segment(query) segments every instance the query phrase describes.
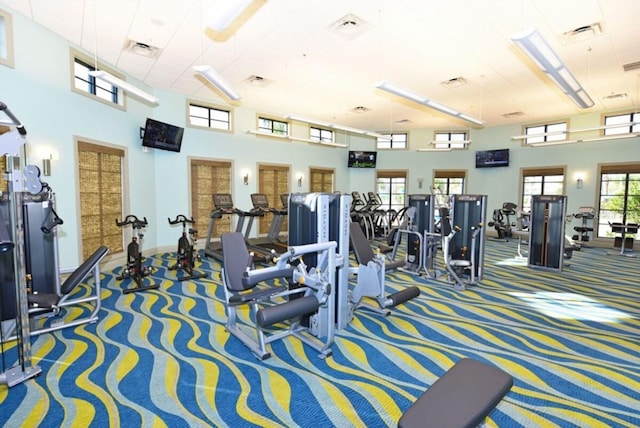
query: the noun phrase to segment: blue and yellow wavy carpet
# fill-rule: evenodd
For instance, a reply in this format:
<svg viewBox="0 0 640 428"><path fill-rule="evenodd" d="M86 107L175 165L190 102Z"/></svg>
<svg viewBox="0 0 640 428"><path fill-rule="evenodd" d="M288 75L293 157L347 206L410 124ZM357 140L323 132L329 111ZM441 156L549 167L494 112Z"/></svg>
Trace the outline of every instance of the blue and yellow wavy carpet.
<svg viewBox="0 0 640 428"><path fill-rule="evenodd" d="M0 423L5 426L56 426L253 427L394 427L401 415L424 390L460 359L468 356L497 366L515 376L513 389L490 415L486 425L504 427L640 427L640 259L606 256L604 249L588 248L576 253L562 273L534 270L514 259L515 243L487 242L483 282L460 293L449 285L400 273L388 274L389 293L413 284L420 286L421 296L395 309L386 319L360 310L349 327L337 334L332 357L324 359L292 337L272 344L272 358L260 363L247 348L225 331L224 302L218 264L206 259L199 268L210 274L208 279L179 283L167 268L173 262L171 253L151 258L156 270L153 279L161 285L157 290L128 294L120 292L127 284L115 280L115 272L103 273L103 308L98 322L32 338L33 361L44 370L41 376L10 388L0 385ZM5 358L16 348L6 344Z"/></svg>

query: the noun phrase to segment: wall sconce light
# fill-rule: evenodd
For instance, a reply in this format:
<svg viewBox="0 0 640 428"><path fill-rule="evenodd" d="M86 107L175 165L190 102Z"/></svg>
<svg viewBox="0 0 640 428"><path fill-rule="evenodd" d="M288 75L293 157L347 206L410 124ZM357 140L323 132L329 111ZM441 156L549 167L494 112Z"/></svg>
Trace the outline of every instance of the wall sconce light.
<svg viewBox="0 0 640 428"><path fill-rule="evenodd" d="M580 176L578 176L576 181L576 185L578 189L582 189L583 187L583 178Z"/></svg>
<svg viewBox="0 0 640 428"><path fill-rule="evenodd" d="M301 187L302 186L303 176L304 178L303 174L299 174L298 173L297 178L298 187Z"/></svg>
<svg viewBox="0 0 640 428"><path fill-rule="evenodd" d="M422 177L418 177L417 180L418 186L421 190L423 187L424 178Z"/></svg>
<svg viewBox="0 0 640 428"><path fill-rule="evenodd" d="M51 174L51 163L52 157L50 154L49 158L44 158L42 161L42 172L43 176L50 176Z"/></svg>
<svg viewBox="0 0 640 428"><path fill-rule="evenodd" d="M247 172L246 171L243 177L243 181L244 185L248 185L249 183L249 173Z"/></svg>

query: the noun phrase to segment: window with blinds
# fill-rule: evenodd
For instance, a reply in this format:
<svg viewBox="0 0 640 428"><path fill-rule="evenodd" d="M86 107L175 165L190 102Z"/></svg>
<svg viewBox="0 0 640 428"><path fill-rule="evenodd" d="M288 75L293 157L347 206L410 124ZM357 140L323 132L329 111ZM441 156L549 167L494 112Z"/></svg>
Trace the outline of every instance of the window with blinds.
<svg viewBox="0 0 640 428"><path fill-rule="evenodd" d="M78 153L78 168L81 230L83 259L88 258L100 245L106 245L112 253L123 252L123 229L115 225L115 220L123 218L123 164L125 152L121 149L79 141L77 145Z"/></svg>
<svg viewBox="0 0 640 428"><path fill-rule="evenodd" d="M275 207L279 208L281 205L281 194L286 194L290 193L289 182L290 167L282 165L270 165L262 164L258 166L259 193L266 194L270 207ZM259 219L259 234L267 234L274 216L270 215ZM282 227L284 231L288 227L285 219ZM250 204L251 201L246 202Z"/></svg>
<svg viewBox="0 0 640 428"><path fill-rule="evenodd" d="M528 212L531 208L531 197L534 195L562 195L564 192L564 187L565 167L549 167L545 168L524 169L521 171L522 179L522 193L520 203L521 209Z"/></svg>
<svg viewBox="0 0 640 428"><path fill-rule="evenodd" d="M334 191L334 179L335 171L331 169L314 168L310 168L310 192L331 193Z"/></svg>
<svg viewBox="0 0 640 428"><path fill-rule="evenodd" d="M229 161L219 161L192 159L190 164L191 174L191 208L192 216L196 222L194 228L199 231L199 236L204 237L208 230L210 218L210 214L214 207L212 195L216 193L231 194L231 175L232 163ZM231 231L231 220L230 216L225 216L215 220L212 237L217 238L223 233Z"/></svg>

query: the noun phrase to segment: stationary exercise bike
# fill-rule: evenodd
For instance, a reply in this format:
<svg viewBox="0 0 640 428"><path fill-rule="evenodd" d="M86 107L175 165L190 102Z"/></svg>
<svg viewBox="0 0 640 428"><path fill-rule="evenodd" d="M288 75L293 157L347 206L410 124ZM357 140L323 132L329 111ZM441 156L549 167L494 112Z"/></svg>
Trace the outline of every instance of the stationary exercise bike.
<svg viewBox="0 0 640 428"><path fill-rule="evenodd" d="M176 264L170 267L169 270L183 270L188 274L182 277L178 276L176 280L180 281L203 278L208 275L203 272L198 272L194 271L195 262L201 260L200 254L194 250L196 240L197 230L191 228L187 228L187 224L194 224L195 220L192 218L188 219L185 215L178 215L174 220L168 219L169 224L173 225L181 223L183 229L182 234L178 241L177 260Z"/></svg>
<svg viewBox="0 0 640 428"><path fill-rule="evenodd" d="M153 272L151 267L142 263L141 243L144 235L141 230L145 228L148 223L146 217L142 220L138 219L135 215L129 215L121 222L116 219L116 225L120 228L131 224L132 230L132 239L127 248L127 262L121 275L117 276L116 280L132 279L135 283L135 287L123 289L123 294L159 288L159 284L152 283L148 284L143 284L143 278L150 275Z"/></svg>

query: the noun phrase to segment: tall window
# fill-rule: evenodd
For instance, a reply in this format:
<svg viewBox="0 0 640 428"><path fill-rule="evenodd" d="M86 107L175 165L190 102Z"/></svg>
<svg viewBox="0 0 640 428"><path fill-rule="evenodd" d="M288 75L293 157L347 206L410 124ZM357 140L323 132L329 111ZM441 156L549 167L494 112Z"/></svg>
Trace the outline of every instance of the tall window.
<svg viewBox="0 0 640 428"><path fill-rule="evenodd" d="M598 214L598 224L597 237L608 237L612 236L610 222L627 223L640 223L640 163L626 164L602 165L600 168L600 184Z"/></svg>
<svg viewBox="0 0 640 428"><path fill-rule="evenodd" d="M626 114L616 115L610 116L606 116L604 122L605 127L604 131L604 135L616 135L640 132L640 124L631 125L631 124L640 120L640 113L628 113Z"/></svg>
<svg viewBox="0 0 640 428"><path fill-rule="evenodd" d="M289 193L289 184L290 170L289 166L281 165L266 165L262 164L258 166L259 193L266 194L271 207L280 207L281 195ZM273 216L266 216L259 219L259 234L267 234L273 220ZM283 228L287 225L284 223Z"/></svg>
<svg viewBox="0 0 640 428"><path fill-rule="evenodd" d="M109 103L122 106L124 103L124 98L121 94L118 88L100 79L89 75L89 71L94 71L95 67L85 60L75 57L73 65L74 67L74 89L78 92L87 95L93 96Z"/></svg>
<svg viewBox="0 0 640 428"><path fill-rule="evenodd" d="M227 110L199 104L189 103L189 125L227 131L231 130L231 112Z"/></svg>
<svg viewBox="0 0 640 428"><path fill-rule="evenodd" d="M444 149L448 148L455 149L461 149L466 147L466 142L468 139L466 132L436 132L434 137L435 144L435 148L440 149Z"/></svg>
<svg viewBox="0 0 640 428"><path fill-rule="evenodd" d="M262 117L258 117L258 130L262 132L285 136L289 134L289 123L273 119Z"/></svg>
<svg viewBox="0 0 640 428"><path fill-rule="evenodd" d="M123 252L123 229L115 225L115 219L122 219L123 213L123 170L124 150L79 141L77 145L78 151L78 165L80 212L80 227L82 239L82 251L83 259L87 258L102 245L106 245L112 253Z"/></svg>
<svg viewBox="0 0 640 428"><path fill-rule="evenodd" d="M376 190L380 197L383 203L382 209L398 211L405 207L406 201L406 185L407 175L406 171L397 171L390 170L386 171L377 171L376 184Z"/></svg>
<svg viewBox="0 0 640 428"><path fill-rule="evenodd" d="M464 193L464 189L466 174L466 170L435 170L433 183L435 188L439 188L443 195L447 196L455 194L459 195Z"/></svg>
<svg viewBox="0 0 640 428"><path fill-rule="evenodd" d="M231 193L231 173L232 163L229 161L216 161L210 160L192 159L190 163L191 171L191 209L192 215L196 221L194 228L199 231L200 235L204 237L209 225L210 214L213 209L213 202L212 195L216 193ZM222 233L231 231L231 220L229 216L225 216L215 220L212 236L219 237Z"/></svg>
<svg viewBox="0 0 640 428"><path fill-rule="evenodd" d="M377 138L377 149L395 149L402 150L408 147L408 133L394 133L390 134L383 134L385 138Z"/></svg>
<svg viewBox="0 0 640 428"><path fill-rule="evenodd" d="M310 127L310 139L321 142L325 142L334 143L334 134L332 130L322 129L323 128Z"/></svg>
<svg viewBox="0 0 640 428"><path fill-rule="evenodd" d="M565 169L562 167L556 167L554 168L526 169L522 169L522 196L520 206L523 211L530 211L531 207L531 197L534 195L562 195L564 192L564 181Z"/></svg>
<svg viewBox="0 0 640 428"><path fill-rule="evenodd" d="M525 144L548 142L555 141L562 141L567 139L567 122L559 122L561 123L548 124L525 127L525 135L527 135L524 141Z"/></svg>
<svg viewBox="0 0 640 428"><path fill-rule="evenodd" d="M334 181L335 171L331 169L315 168L310 168L310 192L330 193L334 191Z"/></svg>
<svg viewBox="0 0 640 428"><path fill-rule="evenodd" d="M0 64L2 64L10 67L14 67L13 33L12 20L12 14L0 9Z"/></svg>

